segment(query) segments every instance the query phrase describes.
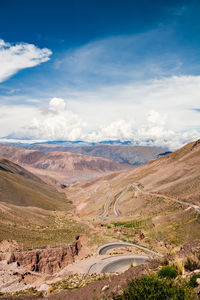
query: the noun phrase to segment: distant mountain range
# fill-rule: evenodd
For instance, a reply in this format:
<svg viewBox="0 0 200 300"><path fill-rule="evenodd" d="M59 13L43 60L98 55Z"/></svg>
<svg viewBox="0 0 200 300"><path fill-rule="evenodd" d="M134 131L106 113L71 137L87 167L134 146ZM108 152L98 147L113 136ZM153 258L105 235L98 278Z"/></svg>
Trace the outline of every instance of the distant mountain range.
<svg viewBox="0 0 200 300"><path fill-rule="evenodd" d="M62 151L57 151L56 147L53 147L51 153L49 150L48 152L29 149L25 149L22 147L0 144L0 155L5 158L9 159L30 171L40 177L44 180L48 182L59 183L63 185L79 181L92 179L99 176L103 175L107 173L118 171L126 169L130 169L132 166L125 164L121 164L101 157L97 157ZM40 148L40 146L35 146L36 148ZM70 149L74 149L73 147Z"/></svg>
<svg viewBox="0 0 200 300"><path fill-rule="evenodd" d="M55 145L70 146L85 145L85 146L104 145L133 145L132 141L111 140L96 142L89 142L81 140L71 141L55 140L57 141L35 141L27 139L17 139L9 137L10 138L4 138L0 140L2 142L5 144L15 145L18 146L28 145L47 144L52 145L57 144Z"/></svg>
<svg viewBox="0 0 200 300"><path fill-rule="evenodd" d="M160 147L140 146L134 146L128 145L129 141L123 144L120 144L120 141L108 141L109 144L98 143L93 145L84 143L81 141L79 142L51 142L22 146L27 149L36 150L44 152L50 152L55 151L68 152L86 155L108 159L121 164L127 164L137 166L146 162L150 160L155 159L161 156L172 153L166 149Z"/></svg>

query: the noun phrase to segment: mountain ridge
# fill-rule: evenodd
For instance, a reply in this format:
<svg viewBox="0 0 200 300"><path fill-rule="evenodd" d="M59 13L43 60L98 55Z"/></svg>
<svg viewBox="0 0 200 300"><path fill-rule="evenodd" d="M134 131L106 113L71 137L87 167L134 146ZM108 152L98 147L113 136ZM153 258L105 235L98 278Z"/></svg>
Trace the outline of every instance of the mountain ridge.
<svg viewBox="0 0 200 300"><path fill-rule="evenodd" d="M98 176L115 171L119 171L123 169L127 169L132 166L117 163L107 159L85 155L68 152L55 151L46 153L41 151L35 150L25 149L21 147L4 145L5 144L0 144L0 155L17 163L43 179L48 178L51 180L66 184L82 180L91 179Z"/></svg>
<svg viewBox="0 0 200 300"><path fill-rule="evenodd" d="M55 143L53 144L47 144L43 143L45 144L41 144L25 146L23 148L37 150L44 152L50 152L55 151L68 152L92 156L96 157L100 157L114 161L123 164L129 164L135 166L142 164L150 160L155 159L160 155L165 155L170 152L166 149L159 147L140 146L120 145L108 145L104 144L92 145L82 145L80 146L76 144L76 146L71 146L59 145Z"/></svg>

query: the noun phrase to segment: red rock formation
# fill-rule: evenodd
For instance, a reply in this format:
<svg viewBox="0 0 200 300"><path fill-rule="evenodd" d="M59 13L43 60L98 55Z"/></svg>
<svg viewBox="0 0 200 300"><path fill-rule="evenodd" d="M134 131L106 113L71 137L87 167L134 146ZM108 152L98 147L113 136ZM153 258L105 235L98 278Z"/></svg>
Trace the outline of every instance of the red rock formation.
<svg viewBox="0 0 200 300"><path fill-rule="evenodd" d="M65 248L61 247L57 248L52 248L36 250L28 251L4 253L0 254L0 260L3 260L7 259L8 263L17 262L20 266L25 267L27 271L31 271L49 274L52 274L60 270L69 264L73 263L81 248L81 242L77 237L77 240L72 244Z"/></svg>

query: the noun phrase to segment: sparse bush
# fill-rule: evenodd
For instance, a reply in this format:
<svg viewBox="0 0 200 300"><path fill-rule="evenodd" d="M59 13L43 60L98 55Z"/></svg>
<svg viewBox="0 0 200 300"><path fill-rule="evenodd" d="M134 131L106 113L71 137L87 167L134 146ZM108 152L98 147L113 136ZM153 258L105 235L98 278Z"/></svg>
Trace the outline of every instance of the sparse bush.
<svg viewBox="0 0 200 300"><path fill-rule="evenodd" d="M184 265L183 261L179 258L178 257L175 261L175 264L179 274L182 275L185 273Z"/></svg>
<svg viewBox="0 0 200 300"><path fill-rule="evenodd" d="M165 278L172 279L176 278L178 274L177 268L174 266L167 265L169 266L165 266L161 268L158 272L158 276L161 278Z"/></svg>
<svg viewBox="0 0 200 300"><path fill-rule="evenodd" d="M169 261L165 258L163 262L162 263L163 266L165 266L169 265Z"/></svg>
<svg viewBox="0 0 200 300"><path fill-rule="evenodd" d="M33 288L28 288L30 289L22 290L15 292L15 294L16 296L21 295L31 294L34 295L42 296L43 293L40 291L40 292L36 290Z"/></svg>
<svg viewBox="0 0 200 300"><path fill-rule="evenodd" d="M161 279L156 276L152 275L148 275L141 278L136 278L131 281L128 288L124 290L123 294L114 297L115 300L150 300L148 299L157 300L197 300L198 298L197 294L189 287L183 283L182 284L174 283L173 280Z"/></svg>
<svg viewBox="0 0 200 300"><path fill-rule="evenodd" d="M194 288L198 286L197 279L198 278L200 278L200 274L196 274L192 275L189 281L189 286Z"/></svg>
<svg viewBox="0 0 200 300"><path fill-rule="evenodd" d="M199 262L195 259L188 257L186 261L184 267L185 265L185 269L189 271L193 271L199 268Z"/></svg>

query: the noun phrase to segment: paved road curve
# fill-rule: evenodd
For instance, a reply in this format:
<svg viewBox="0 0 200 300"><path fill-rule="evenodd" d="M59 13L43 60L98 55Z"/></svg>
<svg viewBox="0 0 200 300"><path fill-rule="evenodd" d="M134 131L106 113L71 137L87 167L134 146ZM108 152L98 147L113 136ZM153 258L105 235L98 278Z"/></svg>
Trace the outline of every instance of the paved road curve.
<svg viewBox="0 0 200 300"><path fill-rule="evenodd" d="M133 183L132 186L134 186L137 190L138 191L141 193L148 195L152 195L157 197L161 197L165 199L169 200L185 205L195 209L196 211L200 212L200 207L191 203L179 200L178 200L174 198L159 194L155 193L147 192L140 189L137 183Z"/></svg>
<svg viewBox="0 0 200 300"><path fill-rule="evenodd" d="M127 255L128 254L122 255L114 255L106 257L105 257L94 263L89 267L88 272L89 273L103 273L116 272L124 268L129 266L133 263L134 265L138 265L146 263L153 258L151 257L154 256L162 257L161 255L155 252L144 247L138 245L125 242L112 242L114 243L109 243L102 246L98 248L97 253L99 255L104 255L110 250L129 246L137 248L142 250L146 252L152 256L142 255L131 254Z"/></svg>
<svg viewBox="0 0 200 300"><path fill-rule="evenodd" d="M109 217L107 217L108 213L109 205L111 200L111 196L109 194L108 199L105 204L104 208L104 212L98 217L105 219Z"/></svg>
<svg viewBox="0 0 200 300"><path fill-rule="evenodd" d="M89 267L88 272L88 274L97 273L106 273L115 272L119 271L119 270L129 266L132 264L137 265L147 263L151 259L147 256L143 255L114 255L116 256L112 256L99 260L99 262L95 263Z"/></svg>
<svg viewBox="0 0 200 300"><path fill-rule="evenodd" d="M150 257L142 255L115 255L99 260L99 262L95 263L88 268L88 273L97 273L116 272L124 268L130 266L132 262L137 265L147 263ZM179 200L166 196L141 190L138 183L134 183L128 185L122 192L119 197L115 201L113 210L116 217L118 217L120 214L117 207L119 201L125 194L129 189L132 185L138 192L148 195L152 195L156 197L161 197L165 199L173 201L180 204L188 206L194 209L200 213L200 207L191 203ZM106 253L110 250L117 248L120 248L128 246L135 247L144 251L152 255L161 256L161 255L155 252L138 245L124 242L117 242L113 243L106 244L98 248L97 253L101 255ZM111 196L109 196L104 208L104 213L99 217L103 218L107 218L109 205L111 200Z"/></svg>
<svg viewBox="0 0 200 300"><path fill-rule="evenodd" d="M146 195L152 195L156 197L161 197L168 200L174 201L174 202L182 204L190 207L194 209L199 212L200 212L200 207L194 204L184 201L178 200L174 198L159 194L150 192L144 191L139 188L139 184L138 183L134 183L132 184L128 184L128 186L124 189L120 195L116 200L114 204L114 208L113 208L115 216L117 217L120 216L119 210L118 210L117 206L119 201L126 193L129 189L131 187L133 187L139 192ZM109 206L109 203L108 204Z"/></svg>
<svg viewBox="0 0 200 300"><path fill-rule="evenodd" d="M114 206L113 210L116 217L120 216L120 214L117 207L119 201L126 193L132 185L133 184L129 184L125 189L116 200L114 204Z"/></svg>
<svg viewBox="0 0 200 300"><path fill-rule="evenodd" d="M125 242L112 242L114 243L109 243L101 246L98 248L97 253L98 254L102 255L107 253L109 251L113 249L120 248L129 247L133 247L144 251L152 255L160 256L161 258L161 255L153 251L139 245L131 243Z"/></svg>

